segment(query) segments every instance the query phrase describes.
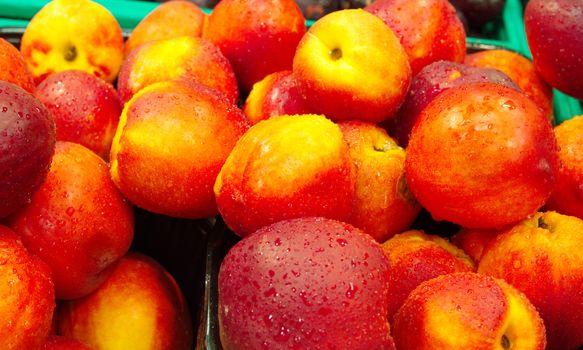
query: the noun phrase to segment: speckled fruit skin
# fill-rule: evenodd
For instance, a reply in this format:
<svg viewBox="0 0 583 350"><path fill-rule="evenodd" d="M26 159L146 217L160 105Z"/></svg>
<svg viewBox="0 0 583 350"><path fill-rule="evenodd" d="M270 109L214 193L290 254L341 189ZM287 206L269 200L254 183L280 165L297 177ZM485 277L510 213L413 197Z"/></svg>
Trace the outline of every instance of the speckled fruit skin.
<svg viewBox="0 0 583 350"><path fill-rule="evenodd" d="M475 272L476 267L473 261L462 251L454 246L445 239L438 236L426 234L424 231L411 230L396 235L382 244L382 246L390 260L391 270L389 288L389 301L388 316L389 322L393 324L395 314L402 305L410 292L423 282L438 276L458 272Z"/></svg>
<svg viewBox="0 0 583 350"><path fill-rule="evenodd" d="M276 116L252 126L234 147L217 177L214 187L214 191L219 211L225 222L232 231L242 237L246 236L264 226L281 220L307 216L321 216L345 221L351 212L354 198L355 182L355 174L342 133L337 125L320 115L298 115L294 116Z"/></svg>
<svg viewBox="0 0 583 350"><path fill-rule="evenodd" d="M532 53L534 65L545 81L555 88L578 99L583 99L583 66L580 61L583 54L583 2L576 0L530 0L525 8L524 15L524 24L529 47Z"/></svg>
<svg viewBox="0 0 583 350"><path fill-rule="evenodd" d="M546 204L546 208L557 211L563 214L570 215L583 219L583 115L572 118L555 127L554 132L560 149L559 156L561 165L557 180L557 184L551 196Z"/></svg>
<svg viewBox="0 0 583 350"><path fill-rule="evenodd" d="M83 298L62 303L59 315L59 330L62 335L83 341L93 348L119 350L125 349L142 350L191 350L193 341L193 329L186 301L179 287L169 273L153 259L137 253L128 253L116 266L109 278L93 293Z"/></svg>
<svg viewBox="0 0 583 350"><path fill-rule="evenodd" d="M19 86L30 93L35 89L35 84L32 75L28 69L24 58L17 48L4 39L0 37L0 80L9 82Z"/></svg>
<svg viewBox="0 0 583 350"><path fill-rule="evenodd" d="M219 48L208 41L197 37L183 36L179 37L148 42L133 50L124 61L120 71L117 83L117 88L122 101L127 102L139 91L145 87L154 83L171 80L186 80L205 85L218 90L232 103L236 102L239 94L236 79L231 65L225 56L220 52Z"/></svg>
<svg viewBox="0 0 583 350"><path fill-rule="evenodd" d="M425 67L415 76L413 80L405 101L393 120L388 120L393 123L392 130L400 145L404 147L408 145L410 133L422 111L431 101L441 93L451 88L467 84L481 82L490 82L507 86L519 90L519 87L507 76L503 73L493 69L475 68L464 64L446 61L440 61L429 64Z"/></svg>
<svg viewBox="0 0 583 350"><path fill-rule="evenodd" d="M5 217L24 205L29 201L32 195L40 186L48 173L55 146L55 126L53 118L47 108L37 99L19 87L8 82L0 81L0 219Z"/></svg>
<svg viewBox="0 0 583 350"><path fill-rule="evenodd" d="M217 175L238 139L245 133L249 126L241 110L231 103L217 91L198 84L171 81L153 84L142 90L125 105L112 146L110 158L112 179L124 195L137 206L150 211L174 217L191 218L205 218L218 214L213 188Z"/></svg>
<svg viewBox="0 0 583 350"><path fill-rule="evenodd" d="M9 350L27 350L40 348L49 333L55 305L55 294L50 269L37 257L28 253L15 233L5 226L0 226L0 284L0 313L2 317L0 324L0 336L2 340L2 349Z"/></svg>
<svg viewBox="0 0 583 350"><path fill-rule="evenodd" d="M48 337L41 349L42 350L94 350L84 343L74 339L66 337L53 335Z"/></svg>
<svg viewBox="0 0 583 350"><path fill-rule="evenodd" d="M361 231L348 224L324 218L305 217L276 223L263 228L242 240L230 250L221 265L219 275L219 325L222 346L226 350L297 349L394 349L387 318L388 282L390 271L389 263L379 244Z"/></svg>
<svg viewBox="0 0 583 350"><path fill-rule="evenodd" d="M125 42L124 51L125 57L136 47L148 41L173 38L185 35L189 36L198 37L202 37L203 26L206 16L202 10L193 2L182 0L163 2L144 17L132 31L127 41Z"/></svg>
<svg viewBox="0 0 583 350"><path fill-rule="evenodd" d="M413 1L407 0L377 0L366 6L365 10L381 18L396 34L408 55L413 75L417 74L423 67L433 62L444 60L455 62L463 62L466 52L466 34L461 20L457 17L455 8L446 0Z"/></svg>
<svg viewBox="0 0 583 350"><path fill-rule="evenodd" d="M86 295L96 289L105 279L110 272L115 262L127 252L133 238L134 220L132 207L122 196L111 180L107 164L93 152L83 146L73 143L58 141L50 170L45 181L32 198L31 203L13 215L9 222L10 227L16 231L29 251L37 255L48 264L52 271L55 284L56 296L60 299L72 299Z"/></svg>
<svg viewBox="0 0 583 350"><path fill-rule="evenodd" d="M553 100L552 89L542 78L537 72L532 62L520 54L510 51L501 49L499 50L487 50L476 52L466 56L465 63L474 67L491 68L500 70L513 80L527 96L529 96L542 110L549 120L553 121Z"/></svg>
<svg viewBox="0 0 583 350"><path fill-rule="evenodd" d="M260 81L255 83L244 104L243 110L249 121L253 124L272 116L285 115L306 114L310 113L310 109L305 102L297 82L291 71L287 70L270 74Z"/></svg>
<svg viewBox="0 0 583 350"><path fill-rule="evenodd" d="M259 81L269 74L279 71L291 69L294 53L299 42L306 31L305 20L297 4L292 0L222 0L215 7L207 19L203 33L203 37L214 43L230 61L236 74L240 89L244 92L250 91L254 83Z"/></svg>
<svg viewBox="0 0 583 350"><path fill-rule="evenodd" d="M293 62L293 72L309 107L334 121L357 119L376 123L393 116L404 100L411 81L411 71L407 56L397 37L389 27L377 17L361 9L352 9L333 12L319 19L303 37L297 48Z"/></svg>
<svg viewBox="0 0 583 350"><path fill-rule="evenodd" d="M405 171L409 187L419 202L438 220L446 220L470 228L494 228L517 222L534 213L544 204L553 190L558 170L558 150L551 125L538 106L525 95L512 89L492 83L477 83L452 88L439 95L423 110L411 133L405 165Z"/></svg>
<svg viewBox="0 0 583 350"><path fill-rule="evenodd" d="M478 267L478 272L504 279L526 295L539 312L545 323L549 350L578 349L583 345L583 294L581 288L583 284L583 257L580 252L583 235L583 220L549 211L550 212L540 212L503 232L486 248Z"/></svg>
<svg viewBox="0 0 583 350"><path fill-rule="evenodd" d="M383 242L396 234L408 229L415 219L421 208L409 190L405 180L404 167L406 153L383 129L371 123L360 121L343 121L338 124L348 145L350 157L353 163L356 173L355 198L352 211L349 217L346 221L361 229L379 242Z"/></svg>
<svg viewBox="0 0 583 350"><path fill-rule="evenodd" d="M413 290L397 313L393 327L393 336L398 349L416 350L461 349L473 350L494 349L515 349L544 350L546 344L544 324L535 308L524 295L504 281L471 272L461 272L439 276L423 283Z"/></svg>
<svg viewBox="0 0 583 350"><path fill-rule="evenodd" d="M56 134L57 140L74 142L84 145L106 160L108 159L111 144L119 119L122 109L121 102L116 91L112 85L88 73L78 70L70 70L53 74L38 85L33 93L51 112L56 124Z"/></svg>
<svg viewBox="0 0 583 350"><path fill-rule="evenodd" d="M93 0L55 0L49 2L34 15L27 26L21 41L20 50L37 84L54 72L75 69L83 70L109 82L113 82L117 76L123 59L123 48L124 42L122 30L115 17L103 6Z"/></svg>

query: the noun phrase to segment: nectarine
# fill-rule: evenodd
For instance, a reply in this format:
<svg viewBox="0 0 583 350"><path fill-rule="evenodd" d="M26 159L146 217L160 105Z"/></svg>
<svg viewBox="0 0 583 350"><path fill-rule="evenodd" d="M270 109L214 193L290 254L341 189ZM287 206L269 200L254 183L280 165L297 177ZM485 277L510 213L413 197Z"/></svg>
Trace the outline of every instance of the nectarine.
<svg viewBox="0 0 583 350"><path fill-rule="evenodd" d="M132 206L122 196L109 176L109 169L104 160L85 147L78 144L62 141L58 141L50 170L45 181L32 198L31 203L14 214L10 219L9 224L20 236L27 249L37 255L50 266L55 283L56 295L59 299L72 299L86 295L94 290L105 280L114 265L128 250L133 238L134 226Z"/></svg>
<svg viewBox="0 0 583 350"><path fill-rule="evenodd" d="M450 89L438 95L422 112L412 131L407 151L405 171L410 189L420 203L438 220L445 220L472 228L494 228L517 222L534 213L545 203L554 188L558 170L558 149L550 122L534 102L524 94L513 89L491 83L475 83Z"/></svg>
<svg viewBox="0 0 583 350"><path fill-rule="evenodd" d="M350 225L330 219L307 217L275 223L265 227L243 239L230 250L221 265L219 275L219 325L221 344L225 350L291 349L336 349L367 350L394 349L387 318L387 311L390 265L379 244L366 234Z"/></svg>
<svg viewBox="0 0 583 350"><path fill-rule="evenodd" d="M276 116L253 125L236 144L226 161L216 179L214 190L219 211L229 228L240 236L247 236L261 227L281 220L307 216L321 216L341 220L347 219L353 207L355 175L348 151L348 147L338 126L321 115L297 115L295 116Z"/></svg>

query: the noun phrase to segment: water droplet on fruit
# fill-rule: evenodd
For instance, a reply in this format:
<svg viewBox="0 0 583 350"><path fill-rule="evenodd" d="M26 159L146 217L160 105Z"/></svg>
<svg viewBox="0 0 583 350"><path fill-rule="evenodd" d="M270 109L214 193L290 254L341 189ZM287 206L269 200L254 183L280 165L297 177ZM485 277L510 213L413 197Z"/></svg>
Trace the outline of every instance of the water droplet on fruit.
<svg viewBox="0 0 583 350"><path fill-rule="evenodd" d="M269 314L270 315L265 315L263 319L265 324L267 327L271 327L273 323L273 315Z"/></svg>
<svg viewBox="0 0 583 350"><path fill-rule="evenodd" d="M337 240L338 244L343 247L346 246L347 242L345 239L340 238L338 239Z"/></svg>
<svg viewBox="0 0 583 350"><path fill-rule="evenodd" d="M275 246L280 246L281 244L282 243L280 238L277 238L274 242Z"/></svg>
<svg viewBox="0 0 583 350"><path fill-rule="evenodd" d="M274 340L278 342L287 342L288 338L289 340L290 333L290 329L282 325L282 327L281 325L278 332L273 338Z"/></svg>
<svg viewBox="0 0 583 350"><path fill-rule="evenodd" d="M358 290L358 287L356 286L351 282L349 283L349 287L347 290L345 294L347 298L352 299L353 299L355 295Z"/></svg>
<svg viewBox="0 0 583 350"><path fill-rule="evenodd" d="M516 106L513 101L509 100L506 100L501 106L506 109L510 110L514 110L516 107Z"/></svg>
<svg viewBox="0 0 583 350"><path fill-rule="evenodd" d="M8 110L8 108L6 107L2 107L2 112L7 112Z"/></svg>
<svg viewBox="0 0 583 350"><path fill-rule="evenodd" d="M75 209L72 207L68 207L66 210L66 214L69 216L71 216L75 213Z"/></svg>
<svg viewBox="0 0 583 350"><path fill-rule="evenodd" d="M304 304L304 305L309 306L313 305L312 304L308 298L308 297L305 291L300 291L298 295Z"/></svg>

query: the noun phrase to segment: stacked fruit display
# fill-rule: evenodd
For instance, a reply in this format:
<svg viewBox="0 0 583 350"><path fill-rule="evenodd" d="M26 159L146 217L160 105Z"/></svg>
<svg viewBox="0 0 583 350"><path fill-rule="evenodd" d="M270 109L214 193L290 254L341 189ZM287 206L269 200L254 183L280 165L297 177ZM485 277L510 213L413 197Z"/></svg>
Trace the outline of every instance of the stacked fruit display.
<svg viewBox="0 0 583 350"><path fill-rule="evenodd" d="M580 98L583 79L565 79L582 73L583 5L576 2L531 0L524 13L534 61L504 49L467 53L466 34L453 6L446 0L414 1L378 0L363 9L340 10L324 16L308 28L298 5L292 0L221 0L209 16L189 1L165 2L142 20L125 42L118 22L106 8L90 0L52 0L31 19L18 48L0 40L0 144L0 310L4 310L0 333L4 349L192 349L194 341L193 317L181 286L156 260L130 249L137 226L135 213L146 212L179 220L208 219L224 223L240 240L226 253L218 275L218 323L220 346L227 349L576 349L583 346L583 257L576 252L583 239L583 115L554 126L551 86ZM451 239L442 233L414 229L420 211L460 228ZM565 29L573 40L551 59L547 47Z"/></svg>

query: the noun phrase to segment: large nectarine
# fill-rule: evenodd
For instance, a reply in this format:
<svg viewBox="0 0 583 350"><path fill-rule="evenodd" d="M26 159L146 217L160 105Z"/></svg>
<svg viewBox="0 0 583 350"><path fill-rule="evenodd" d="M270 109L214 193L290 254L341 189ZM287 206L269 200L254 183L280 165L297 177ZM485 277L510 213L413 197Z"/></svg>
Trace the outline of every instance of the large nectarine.
<svg viewBox="0 0 583 350"><path fill-rule="evenodd" d="M328 349L375 350L394 349L387 318L387 311L390 265L379 244L367 235L350 225L330 219L307 217L275 223L263 228L242 240L230 250L221 265L219 275L219 321L220 337L223 348L227 350L289 349Z"/></svg>
<svg viewBox="0 0 583 350"><path fill-rule="evenodd" d="M219 211L228 226L238 235L246 236L263 226L282 220L306 216L322 216L345 221L353 208L355 175L346 143L338 126L321 115L296 115L294 116L277 116L260 122L250 128L234 147L217 177L214 190Z"/></svg>
<svg viewBox="0 0 583 350"><path fill-rule="evenodd" d="M62 141L58 141L50 170L45 181L32 198L31 203L13 215L8 223L20 236L27 249L37 255L47 263L52 271L57 297L61 299L71 299L86 295L96 289L105 279L118 259L126 253L133 239L134 219L131 205L124 199L110 178L108 165L97 155L85 147L78 144Z"/></svg>
<svg viewBox="0 0 583 350"><path fill-rule="evenodd" d="M407 151L405 171L410 189L420 203L438 220L445 220L473 228L493 228L517 222L534 213L547 201L554 187L558 169L558 150L550 122L534 102L521 92L494 83L477 83L452 88L438 95L422 112L412 131Z"/></svg>
<svg viewBox="0 0 583 350"><path fill-rule="evenodd" d="M114 181L123 194L136 205L150 211L175 217L194 218L204 218L218 214L212 186L220 170L239 137L248 129L248 123L241 110L229 102L225 97L215 90L198 84L171 81L153 84L143 89L126 104L111 148L111 174Z"/></svg>
<svg viewBox="0 0 583 350"><path fill-rule="evenodd" d="M487 246L478 266L478 272L503 279L524 293L537 309L545 323L549 350L580 349L583 344L583 294L581 288L583 284L583 257L580 252L583 235L583 219L551 212L539 212L502 232Z"/></svg>
<svg viewBox="0 0 583 350"><path fill-rule="evenodd" d="M293 71L309 107L335 121L351 119L358 119L374 122L379 122L392 116L404 101L411 79L411 71L407 56L399 40L390 28L379 18L358 8L357 10L342 10L327 15L318 20L303 37L295 53L293 64Z"/></svg>
<svg viewBox="0 0 583 350"><path fill-rule="evenodd" d="M138 253L130 253L121 259L108 279L93 293L83 298L62 303L59 315L59 330L62 335L79 340L96 349L127 350L192 350L193 332L191 320L186 302L179 287L169 273L153 259Z"/></svg>
<svg viewBox="0 0 583 350"><path fill-rule="evenodd" d="M505 350L509 349L544 350L546 345L545 328L541 318L535 308L525 296L505 281L471 272L461 272L437 277L423 283L413 290L397 313L393 327L393 336L398 349L415 350L449 350L454 349L475 350L496 349Z"/></svg>
<svg viewBox="0 0 583 350"><path fill-rule="evenodd" d="M113 82L117 75L123 59L123 36L121 27L116 18L103 6L93 0L54 0L49 2L33 16L25 30L21 42L20 49L31 72L37 84L52 73L64 70L79 69L95 75L109 82Z"/></svg>

